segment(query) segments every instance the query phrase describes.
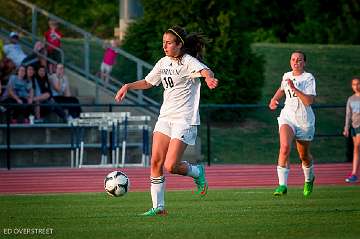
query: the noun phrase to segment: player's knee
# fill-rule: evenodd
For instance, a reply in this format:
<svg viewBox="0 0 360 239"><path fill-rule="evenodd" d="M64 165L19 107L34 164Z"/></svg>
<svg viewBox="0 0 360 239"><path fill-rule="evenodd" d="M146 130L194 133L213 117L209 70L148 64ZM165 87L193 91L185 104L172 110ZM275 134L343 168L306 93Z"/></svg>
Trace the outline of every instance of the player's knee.
<svg viewBox="0 0 360 239"><path fill-rule="evenodd" d="M290 152L291 148L289 144L281 144L280 147L280 154L286 156L290 155Z"/></svg>
<svg viewBox="0 0 360 239"><path fill-rule="evenodd" d="M160 170L162 166L161 164L161 160L152 160L151 163L151 169L154 171L158 171Z"/></svg>

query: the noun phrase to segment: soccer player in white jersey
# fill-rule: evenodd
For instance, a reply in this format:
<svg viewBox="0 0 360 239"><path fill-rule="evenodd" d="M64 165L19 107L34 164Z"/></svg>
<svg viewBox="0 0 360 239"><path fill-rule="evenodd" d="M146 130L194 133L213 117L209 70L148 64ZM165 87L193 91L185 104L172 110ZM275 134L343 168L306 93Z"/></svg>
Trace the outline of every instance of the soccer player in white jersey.
<svg viewBox="0 0 360 239"><path fill-rule="evenodd" d="M150 177L151 185L152 208L143 214L145 216L153 216L166 214L164 197L165 187L165 180L163 168L172 174L176 174L193 177L197 187L197 194L201 196L206 195L208 186L203 165L193 165L181 160L187 145L194 145L197 134L197 127L200 123L199 114L200 86L200 79L195 77L204 77L207 85L211 90L218 86L218 81L214 76L213 72L205 65L200 61L202 52L204 45L204 39L198 34L187 34L183 28L175 26L166 30L163 36L163 48L165 56L159 60L149 74L142 80L123 85L116 94L115 100L119 102L123 100L128 90L133 90L148 89L161 83L164 88L163 103L161 107L159 117L154 129L151 162L151 173Z"/></svg>
<svg viewBox="0 0 360 239"><path fill-rule="evenodd" d="M280 88L276 91L269 104L269 108L273 110L277 109L280 100L284 95L286 96L285 105L278 118L280 145L277 170L279 184L274 193L275 196L280 196L287 193L287 184L290 167L289 157L292 143L295 139L298 153L301 161L305 179L303 194L307 197L313 192L313 184L315 179L313 162L313 158L310 152L310 143L313 138L315 130L315 117L311 107L316 95L315 79L312 74L305 71L306 55L301 51L295 51L291 54L290 63L292 71L285 73L283 76Z"/></svg>

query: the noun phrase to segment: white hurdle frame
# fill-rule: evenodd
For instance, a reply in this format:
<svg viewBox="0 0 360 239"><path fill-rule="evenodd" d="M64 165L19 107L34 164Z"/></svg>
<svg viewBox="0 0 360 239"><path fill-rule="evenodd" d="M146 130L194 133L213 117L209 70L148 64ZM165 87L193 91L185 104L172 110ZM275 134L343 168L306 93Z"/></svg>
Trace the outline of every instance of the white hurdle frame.
<svg viewBox="0 0 360 239"><path fill-rule="evenodd" d="M114 167L137 166L141 166L145 167L149 165L149 134L150 127L148 124L150 121L150 116L131 116L129 112L87 112L85 113L81 113L80 118L72 120L69 124L73 127L72 143L71 156L71 167ZM100 164L96 165L83 165L84 151L84 127L98 127L101 135L101 157ZM141 163L135 164L126 164L127 133L129 129L134 130L142 130L142 150ZM113 133L112 142L110 146L112 150L111 152L112 160L111 164L107 164L108 159L107 154L108 145L107 140L109 131ZM123 132L121 144L122 149L121 154L121 165L120 162L120 132ZM145 123L140 125L128 125L129 122L140 122ZM75 145L75 151L73 146L73 145Z"/></svg>

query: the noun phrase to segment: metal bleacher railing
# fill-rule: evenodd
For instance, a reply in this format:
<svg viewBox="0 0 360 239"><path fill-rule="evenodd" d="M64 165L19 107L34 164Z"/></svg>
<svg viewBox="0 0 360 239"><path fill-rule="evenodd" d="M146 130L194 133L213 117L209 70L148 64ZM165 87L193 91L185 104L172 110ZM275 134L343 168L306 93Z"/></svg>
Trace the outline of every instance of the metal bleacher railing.
<svg viewBox="0 0 360 239"><path fill-rule="evenodd" d="M40 29L40 25L50 19L56 20L60 25L61 29L67 32L68 38L62 43L63 47L59 50L61 54L63 62L66 68L82 76L86 79L95 83L95 102L99 104L99 89L103 89L112 94L116 92L123 83L118 79L111 77L108 85L106 84L98 77L97 72L102 59L102 52L105 41L78 27L59 17L52 14L47 11L40 8L35 5L23 0L15 0L12 4L16 3L18 8L26 9L23 11L18 11L19 9L8 10L17 14L24 13L29 15L24 15L23 18L30 18L30 21L18 23L10 17L6 18L0 15L0 20L1 28L0 33L6 38L10 32L14 30L18 31L22 33L21 43L30 51L35 42L43 39L42 34L43 30ZM126 67L126 69L122 69L127 75L131 75L133 80L142 79L147 71L151 70L153 66L142 60L128 53L120 48L116 48L116 50L122 58L130 67ZM129 92L127 98L128 102L135 104L148 104L152 106L144 110L153 113L157 113L159 103L152 99L144 95L142 91Z"/></svg>
<svg viewBox="0 0 360 239"><path fill-rule="evenodd" d="M8 20L1 16L0 17L0 22L4 23L11 27L11 29L18 31L27 36L32 36L32 42L30 42L25 38L20 38L20 41L25 48L26 48L28 52L31 52L33 48L33 42L35 41L39 41L43 42L46 47L51 46L55 50L59 52L61 61L64 65L64 52L62 49L55 46L50 43L46 42L43 41L43 39L37 36L33 36L32 33L22 28ZM45 55L40 53L38 53L40 56L46 58L46 60L54 64L56 63L53 59L49 58ZM9 35L10 31L8 31L4 29L0 29L0 33L4 35L5 37Z"/></svg>

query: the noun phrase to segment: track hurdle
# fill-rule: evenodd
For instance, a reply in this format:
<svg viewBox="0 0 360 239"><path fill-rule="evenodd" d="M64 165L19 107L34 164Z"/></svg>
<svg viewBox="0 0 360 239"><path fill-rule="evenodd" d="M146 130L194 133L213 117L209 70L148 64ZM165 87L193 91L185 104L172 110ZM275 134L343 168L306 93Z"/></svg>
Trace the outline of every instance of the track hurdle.
<svg viewBox="0 0 360 239"><path fill-rule="evenodd" d="M85 113L81 113L80 118L72 120L70 124L72 128L71 145L71 167L114 167L137 166L149 166L149 131L152 128L149 126L150 116L133 116L128 112L87 112ZM84 147L86 147L84 140L84 129L90 127L97 127L100 132L100 145L97 146L100 148L101 156L100 163L95 165L84 165ZM128 145L128 133L129 131L142 133L142 142L138 145L142 150L141 163L126 163L126 151L129 146L134 146L134 142L132 145ZM108 152L110 148L111 162L108 159ZM121 149L121 163L120 160L120 147Z"/></svg>

